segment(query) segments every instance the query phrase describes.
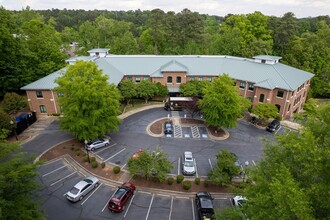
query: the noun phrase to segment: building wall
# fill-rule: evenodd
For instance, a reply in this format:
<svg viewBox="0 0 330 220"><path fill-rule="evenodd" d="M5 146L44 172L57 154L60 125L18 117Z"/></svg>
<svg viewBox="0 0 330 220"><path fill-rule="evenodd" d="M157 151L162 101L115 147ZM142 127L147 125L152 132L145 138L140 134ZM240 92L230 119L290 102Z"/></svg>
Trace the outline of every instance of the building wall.
<svg viewBox="0 0 330 220"><path fill-rule="evenodd" d="M257 87L249 88L249 85L254 83L240 80L236 80L236 86L240 95L251 100L253 108L259 103L269 103L280 105L280 109L279 113L282 115L283 119L291 119L294 113L300 111L304 102L305 102L310 86L310 82L308 81L303 84L295 91L289 91L277 88L273 90ZM153 82L159 82L163 85L165 85L169 88L175 88L179 89L180 85L192 80L198 81L205 80L212 81L213 79L219 77L211 76L186 76L186 72L164 72L162 77L151 77L147 75L125 76L123 78L137 83L143 80L150 80ZM46 90L41 90L43 98L38 98L35 90L28 90L27 92L28 101L31 111L35 111L37 115L44 114L62 113L58 102L58 95L56 91ZM42 114L40 107L41 105L45 106L46 112ZM172 77L172 83L168 83L168 77ZM181 83L176 81L177 77L181 77ZM282 97L279 97L279 90L283 92ZM263 93L264 98L261 102L260 97ZM245 85L244 88L240 88L242 83Z"/></svg>

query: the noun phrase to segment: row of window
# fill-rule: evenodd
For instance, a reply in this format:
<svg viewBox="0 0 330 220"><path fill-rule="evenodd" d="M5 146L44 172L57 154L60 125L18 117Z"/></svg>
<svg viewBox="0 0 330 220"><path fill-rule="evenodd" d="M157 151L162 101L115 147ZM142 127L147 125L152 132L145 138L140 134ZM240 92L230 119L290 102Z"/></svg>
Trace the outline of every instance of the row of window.
<svg viewBox="0 0 330 220"><path fill-rule="evenodd" d="M37 98L43 98L43 94L41 90L37 90L36 93ZM61 92L59 92L57 93L58 97L62 97L63 95L63 93Z"/></svg>
<svg viewBox="0 0 330 220"><path fill-rule="evenodd" d="M302 84L299 88L298 86L297 92L298 92L302 89L303 89L305 84Z"/></svg>
<svg viewBox="0 0 330 220"><path fill-rule="evenodd" d="M300 102L301 96L300 96L294 100L294 106L298 103Z"/></svg>
<svg viewBox="0 0 330 220"><path fill-rule="evenodd" d="M135 77L135 82L140 82L142 77ZM149 77L143 77L143 80L149 80ZM133 80L132 77L128 77L128 80L132 81Z"/></svg>
<svg viewBox="0 0 330 220"><path fill-rule="evenodd" d="M249 83L248 91L254 91L254 83ZM246 82L240 82L240 84L239 88L241 89L245 89L246 85ZM236 85L236 84L237 83L233 84Z"/></svg>

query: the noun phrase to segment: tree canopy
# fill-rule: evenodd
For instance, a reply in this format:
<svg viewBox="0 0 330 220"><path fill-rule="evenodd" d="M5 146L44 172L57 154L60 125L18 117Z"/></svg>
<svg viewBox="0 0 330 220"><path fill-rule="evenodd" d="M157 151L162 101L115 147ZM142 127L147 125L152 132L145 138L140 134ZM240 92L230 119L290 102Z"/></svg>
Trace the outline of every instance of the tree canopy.
<svg viewBox="0 0 330 220"><path fill-rule="evenodd" d="M20 147L18 143L9 143L4 141L2 136L0 142L0 193L0 219L8 220L13 219L32 219L30 220L38 219L42 220L44 217L41 210L40 201L35 192L41 187L36 181L37 173L37 165L33 163L32 159L27 157L22 153L18 153L16 152Z"/></svg>
<svg viewBox="0 0 330 220"><path fill-rule="evenodd" d="M58 99L65 117L59 119L60 121L61 128L73 134L78 140L91 140L101 136L110 132L110 130L117 130L120 120L117 116L120 114L119 107L120 94L115 85L107 83L108 77L102 74L102 71L98 69L95 63L91 62L78 61L73 65L69 65L61 77L57 79L58 86L56 90L64 95Z"/></svg>
<svg viewBox="0 0 330 220"><path fill-rule="evenodd" d="M219 75L219 78L212 81L203 91L203 98L199 102L199 106L205 120L206 124L220 128L221 127L228 128L235 127L237 118L241 116L243 112L243 110L248 108L247 101L240 96L239 95L236 87L233 86L233 81L227 74Z"/></svg>

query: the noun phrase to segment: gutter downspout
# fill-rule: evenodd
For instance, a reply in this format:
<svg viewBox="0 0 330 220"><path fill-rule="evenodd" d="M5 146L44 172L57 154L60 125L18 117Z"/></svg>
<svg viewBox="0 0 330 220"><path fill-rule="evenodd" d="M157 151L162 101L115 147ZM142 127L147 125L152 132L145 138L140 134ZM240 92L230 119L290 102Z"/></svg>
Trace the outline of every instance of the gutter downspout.
<svg viewBox="0 0 330 220"><path fill-rule="evenodd" d="M246 95L248 87L247 88L248 83L249 82L245 81L246 84L245 89L244 98L246 98Z"/></svg>
<svg viewBox="0 0 330 220"><path fill-rule="evenodd" d="M54 97L53 90L51 90L53 102L56 115L58 113L57 110L56 103Z"/></svg>
<svg viewBox="0 0 330 220"><path fill-rule="evenodd" d="M288 98L289 92L289 90L287 90L287 93L284 105L284 110L282 116L282 120L283 118L284 117L285 117L287 111L286 108Z"/></svg>

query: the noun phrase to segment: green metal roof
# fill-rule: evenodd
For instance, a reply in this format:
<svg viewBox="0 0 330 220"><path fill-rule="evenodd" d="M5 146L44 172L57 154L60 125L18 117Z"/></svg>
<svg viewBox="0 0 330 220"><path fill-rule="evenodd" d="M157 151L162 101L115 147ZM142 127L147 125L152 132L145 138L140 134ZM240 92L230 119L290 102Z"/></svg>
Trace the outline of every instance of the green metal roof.
<svg viewBox="0 0 330 220"><path fill-rule="evenodd" d="M306 81L312 78L313 74L281 63L269 64L255 62L254 59L243 58L228 56L201 56L197 55L177 56L137 55L110 55L100 58L94 61L103 72L105 74L109 76L109 82L118 85L124 76L135 75L148 75L152 77L162 77L163 72L186 72L188 76L218 76L224 73L237 80L241 80L251 82L257 86L269 89L279 88L292 91L296 89ZM22 90L53 89L56 85L53 80L59 76L59 71L66 71L64 68L21 88ZM267 56L268 59L279 59L279 57ZM255 58L260 59L261 55Z"/></svg>

